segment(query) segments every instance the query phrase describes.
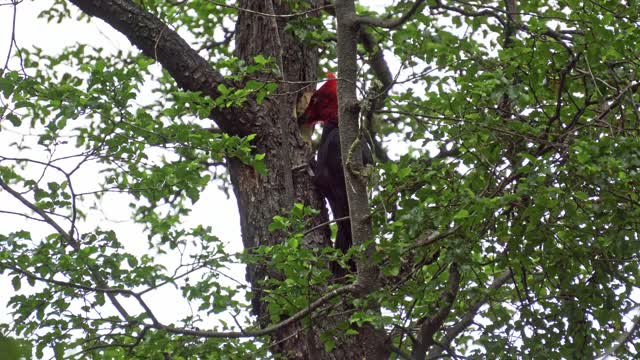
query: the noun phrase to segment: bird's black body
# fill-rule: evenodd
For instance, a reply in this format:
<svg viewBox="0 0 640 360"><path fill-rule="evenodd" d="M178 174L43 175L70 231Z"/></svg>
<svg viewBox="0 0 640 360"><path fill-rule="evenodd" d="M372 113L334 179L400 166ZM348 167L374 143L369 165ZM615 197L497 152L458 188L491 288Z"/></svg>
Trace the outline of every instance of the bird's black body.
<svg viewBox="0 0 640 360"><path fill-rule="evenodd" d="M324 126L317 154L317 158L315 182L321 193L327 199L335 220L349 216L349 211L343 167L341 157L339 129L336 123L327 123ZM349 220L342 220L337 222L337 231L335 243L335 248L340 250L345 253L352 245L351 226ZM363 161L365 165L373 162L371 152L365 141L362 142L363 156ZM336 276L341 276L345 274L345 269L334 263L331 268ZM352 271L356 269L352 261L350 265Z"/></svg>

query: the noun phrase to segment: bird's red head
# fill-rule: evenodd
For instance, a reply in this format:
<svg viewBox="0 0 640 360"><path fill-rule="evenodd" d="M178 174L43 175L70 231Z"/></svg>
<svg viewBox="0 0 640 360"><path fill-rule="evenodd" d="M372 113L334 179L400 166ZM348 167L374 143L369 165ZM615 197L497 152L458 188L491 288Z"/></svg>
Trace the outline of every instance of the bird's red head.
<svg viewBox="0 0 640 360"><path fill-rule="evenodd" d="M327 75L328 80L313 94L309 103L305 111L300 118L300 123L304 124L327 123L333 123L337 124L338 120L337 82L335 76L332 72L328 72Z"/></svg>

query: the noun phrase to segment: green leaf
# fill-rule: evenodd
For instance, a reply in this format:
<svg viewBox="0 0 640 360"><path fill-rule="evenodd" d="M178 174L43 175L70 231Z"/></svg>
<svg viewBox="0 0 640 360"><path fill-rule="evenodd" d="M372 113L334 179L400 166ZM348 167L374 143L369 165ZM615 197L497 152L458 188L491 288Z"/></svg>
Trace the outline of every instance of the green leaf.
<svg viewBox="0 0 640 360"><path fill-rule="evenodd" d="M10 121L13 126L18 127L20 126L22 121L20 117L13 113L10 113L6 114L6 119Z"/></svg>
<svg viewBox="0 0 640 360"><path fill-rule="evenodd" d="M453 217L454 220L458 220L468 218L470 215L469 211L465 209L462 209L458 211Z"/></svg>
<svg viewBox="0 0 640 360"><path fill-rule="evenodd" d="M278 230L285 230L288 226L288 221L286 218L277 215L273 217L273 219L272 223L268 226L268 230L271 232Z"/></svg>
<svg viewBox="0 0 640 360"><path fill-rule="evenodd" d="M299 246L299 240L297 237L293 237L288 240L288 246L293 249L297 249Z"/></svg>
<svg viewBox="0 0 640 360"><path fill-rule="evenodd" d="M5 98L9 98L12 94L15 87L15 82L15 77L17 77L17 73L15 72L9 72L11 73L7 73L4 77L0 77L0 91L1 91ZM14 79L10 79L9 77L10 77L14 78Z"/></svg>
<svg viewBox="0 0 640 360"><path fill-rule="evenodd" d="M231 90L227 88L224 84L221 83L217 86L217 90L223 95L229 95L231 91Z"/></svg>
<svg viewBox="0 0 640 360"><path fill-rule="evenodd" d="M11 281L12 285L14 290L17 291L21 289L21 278L18 276L14 276Z"/></svg>
<svg viewBox="0 0 640 360"><path fill-rule="evenodd" d="M258 64L261 65L265 65L269 63L270 61L270 59L265 58L263 55L259 54L258 55L254 57L254 61Z"/></svg>

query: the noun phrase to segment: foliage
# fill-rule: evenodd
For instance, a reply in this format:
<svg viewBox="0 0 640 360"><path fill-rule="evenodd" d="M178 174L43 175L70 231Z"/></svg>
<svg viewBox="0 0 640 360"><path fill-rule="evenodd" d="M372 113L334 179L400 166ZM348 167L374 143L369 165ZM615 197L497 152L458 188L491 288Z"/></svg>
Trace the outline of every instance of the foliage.
<svg viewBox="0 0 640 360"><path fill-rule="evenodd" d="M376 253L372 259L381 269L380 287L367 296L337 296L302 322L311 327L317 318L332 315L332 306L344 301L351 303L350 321L320 336L326 352L333 350L342 337L353 336L364 322L386 330L396 352L417 356L418 338L430 347L430 355L506 358L592 358L613 350L620 359L638 357L637 335L628 329L637 327L640 240L638 236L640 163L639 110L640 32L637 1L536 1L518 2L517 12L509 13L502 1L480 2L430 1L404 24L390 32L364 26L398 74L389 93L375 93L378 70L363 58L359 82L362 98L383 98L382 106L371 108L369 136L388 150L392 160L379 162L370 181ZM119 359L164 357L222 359L273 356L267 337L254 338L190 336L147 325L156 322L141 296L172 285L193 309L170 320L177 327L223 331L252 331L265 324L275 324L308 307L323 294L353 280L332 283L327 262L359 257L364 248L353 247L344 258L331 248L313 249L301 245L317 211L299 204L274 219L269 231L286 233L287 242L233 255L206 225L185 226L194 205L209 185L231 188L225 166L231 158L254 168L258 177L268 174L263 155L255 152L257 137L222 134L208 119L213 108L243 107L253 98L259 104L276 97L277 84L253 80L232 89L220 83L218 99L178 89L170 75L137 51L108 52L101 48L79 43L52 55L35 47L21 50L23 68L1 73L0 139L21 152L0 157L1 196L15 188L14 202L0 206L0 270L14 288L9 304L14 322L0 326L2 334L29 339L38 358L48 351L58 357ZM215 68L237 83L256 74L278 74L279 68L270 57L259 55L249 65L232 56L231 39L238 9L211 1L138 1L144 8L181 31ZM285 29L321 52L321 64L335 67L335 29L331 12L321 12L318 18L292 17ZM148 255L130 250L128 242L113 224L94 222L91 217L102 200L116 195L129 206L131 219L147 237ZM247 283L227 280L225 268L240 263L261 264L276 274L263 282L269 319L251 319ZM57 0L41 15L49 21L77 21L79 13L65 1ZM125 322L112 305L112 295L122 302L135 302L134 321ZM408 11L411 2L400 2L383 10L394 18ZM2 337L0 346L30 352L30 343L15 344ZM166 252L181 259L170 268L160 260ZM11 227L14 217L26 218L26 226ZM36 134L35 139L11 135L18 131ZM359 15L377 15L375 11L359 6ZM93 185L80 184L88 173ZM383 311L370 310L377 303Z"/></svg>

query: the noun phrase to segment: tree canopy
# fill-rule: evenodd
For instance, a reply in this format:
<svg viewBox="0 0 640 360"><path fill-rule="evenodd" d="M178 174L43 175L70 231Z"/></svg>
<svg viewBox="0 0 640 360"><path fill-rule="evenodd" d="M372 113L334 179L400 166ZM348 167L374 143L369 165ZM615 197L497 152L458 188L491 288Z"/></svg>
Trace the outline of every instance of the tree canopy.
<svg viewBox="0 0 640 360"><path fill-rule="evenodd" d="M55 33L57 24L103 21L130 41L134 48L107 51L98 43L75 43L56 52L18 45L15 34L0 35L12 44L0 77L0 143L7 145L0 158L0 271L13 289L1 289L12 319L0 325L0 355L17 358L180 359L290 358L295 359L577 358L638 357L639 286L640 124L640 6L636 0L506 0L500 1L424 0L389 2L386 7L352 0L236 0L51 0L41 16ZM337 72L341 140L354 245L345 256L331 248L332 222L313 182L313 145L301 136L296 118L327 71ZM188 221L206 189L235 195L245 251L230 251L228 239L218 237L213 227ZM99 217L110 201L138 231L133 234L122 230L122 225ZM355 259L357 272L336 280L328 267L333 260L345 264ZM359 148L365 140L372 149L377 163L363 167ZM173 291L183 302L158 306L162 291ZM7 0L0 11L12 11L33 3ZM227 210L212 202L203 205L212 215ZM246 265L246 281L236 269Z"/></svg>

